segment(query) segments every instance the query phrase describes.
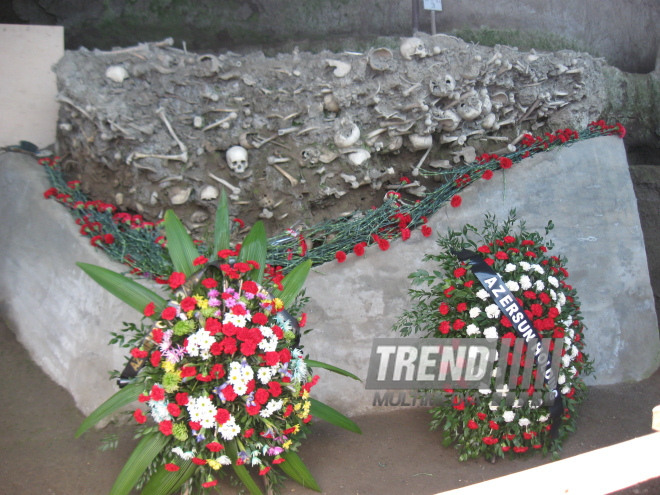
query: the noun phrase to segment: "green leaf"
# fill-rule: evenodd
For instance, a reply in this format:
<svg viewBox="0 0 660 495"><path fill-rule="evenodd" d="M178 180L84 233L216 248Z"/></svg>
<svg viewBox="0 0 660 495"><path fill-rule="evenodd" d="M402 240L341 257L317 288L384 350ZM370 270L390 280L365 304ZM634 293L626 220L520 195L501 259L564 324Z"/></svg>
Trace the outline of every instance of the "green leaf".
<svg viewBox="0 0 660 495"><path fill-rule="evenodd" d="M167 241L167 248L173 263L175 271L184 273L187 277L195 271L193 261L200 255L192 240L181 222L172 210L168 210L165 215L165 226Z"/></svg>
<svg viewBox="0 0 660 495"><path fill-rule="evenodd" d="M140 477L157 455L161 452L170 439L158 431L143 437L136 447L122 470L116 480L111 490L110 495L127 495L134 486Z"/></svg>
<svg viewBox="0 0 660 495"><path fill-rule="evenodd" d="M315 417L324 420L341 428L360 434L362 433L359 427L354 422L338 411L313 398L310 398L311 405L310 410L310 414Z"/></svg>
<svg viewBox="0 0 660 495"><path fill-rule="evenodd" d="M189 479L193 476L198 466L191 461L184 461L177 472L168 472L162 464L150 478L148 482L140 493L140 495L168 495L174 492L184 484Z"/></svg>
<svg viewBox="0 0 660 495"><path fill-rule="evenodd" d="M236 461L238 457L238 448L235 440L224 444L228 456L232 462L232 468L244 485L252 495L264 495L260 489L256 484L245 467L244 465L236 465Z"/></svg>
<svg viewBox="0 0 660 495"><path fill-rule="evenodd" d="M143 313L145 308L150 302L154 302L156 314L160 314L167 304L166 300L161 297L157 294L134 281L122 275L105 268L94 265L79 262L75 264L105 289L141 313Z"/></svg>
<svg viewBox="0 0 660 495"><path fill-rule="evenodd" d="M314 360L305 359L305 363L310 367L315 367L325 369L341 375L346 376L355 380L361 381L357 376L349 372L342 369L329 364Z"/></svg>
<svg viewBox="0 0 660 495"><path fill-rule="evenodd" d="M260 267L258 273L254 270L248 273L249 278L257 283L261 283L266 264L267 244L267 240L265 228L262 221L258 221L252 228L242 244L240 252L238 256L238 261L243 262L253 260L257 262Z"/></svg>
<svg viewBox="0 0 660 495"><path fill-rule="evenodd" d="M277 466L292 479L303 486L311 489L320 493L321 489L318 485L305 465L296 453L292 451L286 451L280 455L287 461Z"/></svg>
<svg viewBox="0 0 660 495"><path fill-rule="evenodd" d="M107 400L88 416L83 422L75 434L75 438L77 438L102 419L116 411L116 410L137 400L144 389L142 384L133 383L125 386Z"/></svg>
<svg viewBox="0 0 660 495"><path fill-rule="evenodd" d="M281 282L283 290L273 289L273 295L281 299L286 307L290 306L295 300L301 289L302 289L312 265L312 261L308 259L294 268Z"/></svg>
<svg viewBox="0 0 660 495"><path fill-rule="evenodd" d="M231 223L229 219L228 208L228 203L224 188L223 187L221 194L220 200L218 204L215 221L214 236L214 250L212 258L217 259L217 252L221 250L230 248L230 235Z"/></svg>

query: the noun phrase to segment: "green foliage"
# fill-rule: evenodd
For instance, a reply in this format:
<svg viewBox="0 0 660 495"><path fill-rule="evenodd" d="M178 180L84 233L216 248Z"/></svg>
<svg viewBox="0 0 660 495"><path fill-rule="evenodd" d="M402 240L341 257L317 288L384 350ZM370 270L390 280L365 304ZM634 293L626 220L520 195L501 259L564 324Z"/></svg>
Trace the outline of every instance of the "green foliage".
<svg viewBox="0 0 660 495"><path fill-rule="evenodd" d="M175 271L184 273L186 277L190 276L195 270L193 262L199 255L198 251L183 225L172 210L168 210L165 215L165 226L167 237L167 248L173 263Z"/></svg>
<svg viewBox="0 0 660 495"><path fill-rule="evenodd" d="M250 278L256 282L261 283L265 269L267 249L266 234L263 222L258 221L252 228L243 243L238 257L238 261L244 261L253 260L259 263L259 272L253 270L250 274Z"/></svg>
<svg viewBox="0 0 660 495"><path fill-rule="evenodd" d="M221 250L230 248L230 235L231 229L228 208L228 204L226 194L223 187L216 213L214 235L213 252L210 258L212 260L217 258L217 252Z"/></svg>
<svg viewBox="0 0 660 495"><path fill-rule="evenodd" d="M279 465L282 470L292 479L307 488L311 489L320 493L321 489L320 488L307 468L298 455L292 451L287 451L281 455L287 461Z"/></svg>
<svg viewBox="0 0 660 495"><path fill-rule="evenodd" d="M137 400L145 387L140 383L134 383L126 386L116 393L100 406L89 416L85 419L75 434L75 438L77 438L90 428L109 415L121 408Z"/></svg>
<svg viewBox="0 0 660 495"><path fill-rule="evenodd" d="M352 432L360 434L362 433L359 427L351 420L341 413L321 402L310 397L311 405L310 413L315 417L326 421L337 426Z"/></svg>
<svg viewBox="0 0 660 495"><path fill-rule="evenodd" d="M144 436L135 449L117 478L111 490L110 495L128 495L131 490L142 474L157 456L166 446L170 439L158 432L154 432Z"/></svg>

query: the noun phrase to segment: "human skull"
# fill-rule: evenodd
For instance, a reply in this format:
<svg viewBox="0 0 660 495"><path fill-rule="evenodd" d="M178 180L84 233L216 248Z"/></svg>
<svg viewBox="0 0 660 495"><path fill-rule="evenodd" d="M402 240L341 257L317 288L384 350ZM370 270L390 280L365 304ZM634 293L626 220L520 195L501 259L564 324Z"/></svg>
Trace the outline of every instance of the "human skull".
<svg viewBox="0 0 660 495"><path fill-rule="evenodd" d="M456 88L456 83L454 77L449 74L432 78L429 83L430 91L434 96L443 97L449 96Z"/></svg>
<svg viewBox="0 0 660 495"><path fill-rule="evenodd" d="M422 40L415 37L409 38L401 38L400 48L400 52L402 56L405 60L411 60L415 56L422 58L427 57L427 52L424 44Z"/></svg>
<svg viewBox="0 0 660 495"><path fill-rule="evenodd" d="M248 166L248 154L246 149L241 146L233 146L227 150L226 154L226 158L228 166L231 170L237 173L241 174L245 172Z"/></svg>
<svg viewBox="0 0 660 495"><path fill-rule="evenodd" d="M463 119L467 121L472 121L479 117L481 113L482 109L482 103L478 96L475 94L466 98L458 105L457 112L459 116Z"/></svg>

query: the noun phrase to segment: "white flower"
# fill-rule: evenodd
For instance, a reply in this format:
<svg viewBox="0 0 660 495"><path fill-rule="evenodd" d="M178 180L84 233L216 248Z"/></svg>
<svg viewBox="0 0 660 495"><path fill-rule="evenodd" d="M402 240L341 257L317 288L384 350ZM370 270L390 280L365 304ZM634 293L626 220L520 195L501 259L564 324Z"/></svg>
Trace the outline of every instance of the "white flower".
<svg viewBox="0 0 660 495"><path fill-rule="evenodd" d="M513 405L512 403L512 408L515 409L523 407L520 404L518 399L515 399Z"/></svg>
<svg viewBox="0 0 660 495"><path fill-rule="evenodd" d="M539 274L544 274L544 270L543 269L540 265L536 264L532 264L534 265L531 265L531 268Z"/></svg>
<svg viewBox="0 0 660 495"><path fill-rule="evenodd" d="M471 318L475 318L481 313L481 309L480 308L475 306L470 309L469 314Z"/></svg>
<svg viewBox="0 0 660 495"><path fill-rule="evenodd" d="M570 365L571 361L571 358L569 354L565 354L562 358L562 363L564 368L566 368Z"/></svg>
<svg viewBox="0 0 660 495"><path fill-rule="evenodd" d="M543 291L544 287L545 287L544 284L541 280L537 280L535 284L536 289L538 292Z"/></svg>
<svg viewBox="0 0 660 495"><path fill-rule="evenodd" d="M556 307L559 312L560 314L562 310L562 307L560 303L558 302L555 307Z"/></svg>
<svg viewBox="0 0 660 495"><path fill-rule="evenodd" d="M539 417L538 421L541 422L545 422L549 419L549 415L544 415L540 417Z"/></svg>
<svg viewBox="0 0 660 495"><path fill-rule="evenodd" d="M521 287L523 290L527 290L532 287L531 281L529 277L526 275L522 275L519 281Z"/></svg>
<svg viewBox="0 0 660 495"><path fill-rule="evenodd" d="M521 427L525 427L530 425L531 423L529 419L525 418L521 418L518 422L518 423Z"/></svg>
<svg viewBox="0 0 660 495"><path fill-rule="evenodd" d="M579 351L575 345L574 344L571 348L570 355L571 353L571 358L573 358L573 359L578 355Z"/></svg>
<svg viewBox="0 0 660 495"><path fill-rule="evenodd" d="M489 293L485 290L482 287L476 294L477 297L484 301L490 297Z"/></svg>
<svg viewBox="0 0 660 495"><path fill-rule="evenodd" d="M493 402L490 402L489 404L489 408L491 411L495 411L498 410L499 406L493 404Z"/></svg>
<svg viewBox="0 0 660 495"><path fill-rule="evenodd" d="M483 332L485 338L495 339L499 337L498 333L496 328L491 326L491 327L486 328Z"/></svg>
<svg viewBox="0 0 660 495"><path fill-rule="evenodd" d="M495 318L499 317L500 313L500 310L496 304L491 304L485 308L486 315L490 318Z"/></svg>
<svg viewBox="0 0 660 495"><path fill-rule="evenodd" d="M230 419L220 426L219 431L224 440L231 440L235 437L240 433L240 427L235 423L235 419L230 414Z"/></svg>
<svg viewBox="0 0 660 495"><path fill-rule="evenodd" d="M468 336L475 335L480 333L480 329L474 324L471 324L466 327L466 332Z"/></svg>
<svg viewBox="0 0 660 495"><path fill-rule="evenodd" d="M561 393L564 394L566 394L570 392L571 388L570 386L566 385L561 389Z"/></svg>
<svg viewBox="0 0 660 495"><path fill-rule="evenodd" d="M576 376L577 374L577 369L573 366L571 366L568 370L569 374L570 372L572 376Z"/></svg>
<svg viewBox="0 0 660 495"><path fill-rule="evenodd" d="M548 283L555 287L556 289L558 286L558 280L557 278L553 276L549 276L548 279Z"/></svg>
<svg viewBox="0 0 660 495"><path fill-rule="evenodd" d="M560 304L565 305L566 301L566 297L564 293L562 292L560 292L559 295L559 300ZM571 318L571 323L572 321L572 316Z"/></svg>
<svg viewBox="0 0 660 495"><path fill-rule="evenodd" d="M272 377L272 373L271 368L263 367L257 371L257 376L260 382L265 385L266 384L270 381Z"/></svg>
<svg viewBox="0 0 660 495"><path fill-rule="evenodd" d="M489 389L480 389L477 391L483 395L489 395L492 391Z"/></svg>
<svg viewBox="0 0 660 495"><path fill-rule="evenodd" d="M231 460L227 455L223 455L217 459L215 460L218 462L222 465L231 465Z"/></svg>
<svg viewBox="0 0 660 495"><path fill-rule="evenodd" d="M525 271L529 271L531 267L532 266L528 263L524 261L521 261L520 264L521 268Z"/></svg>
<svg viewBox="0 0 660 495"><path fill-rule="evenodd" d="M521 289L518 283L514 281L507 281L506 284L507 288L512 292L515 292Z"/></svg>
<svg viewBox="0 0 660 495"><path fill-rule="evenodd" d="M564 384L566 380L566 376L564 374L560 374L558 378L557 382L559 385L563 385Z"/></svg>
<svg viewBox="0 0 660 495"><path fill-rule="evenodd" d="M504 421L508 423L513 421L515 417L515 412L511 411L506 411L503 413L503 417Z"/></svg>
<svg viewBox="0 0 660 495"><path fill-rule="evenodd" d="M554 290L550 289L550 295L552 299L552 300L556 301L557 299L557 295Z"/></svg>
<svg viewBox="0 0 660 495"><path fill-rule="evenodd" d="M516 270L516 265L511 263L508 263L505 268L505 272L512 272Z"/></svg>
<svg viewBox="0 0 660 495"><path fill-rule="evenodd" d="M193 449L192 451L184 452L181 447L177 447L173 449L172 448L172 453L177 454L180 458L184 460L188 460L192 459L195 455L195 450Z"/></svg>

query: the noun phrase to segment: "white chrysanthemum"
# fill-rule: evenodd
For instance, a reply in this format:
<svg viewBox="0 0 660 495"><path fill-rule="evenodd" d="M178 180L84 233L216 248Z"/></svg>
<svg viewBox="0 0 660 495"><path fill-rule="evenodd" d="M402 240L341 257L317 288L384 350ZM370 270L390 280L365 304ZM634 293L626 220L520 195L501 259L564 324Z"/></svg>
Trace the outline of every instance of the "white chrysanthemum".
<svg viewBox="0 0 660 495"><path fill-rule="evenodd" d="M235 422L233 416L230 416L230 419L221 426L219 427L219 431L221 435L224 440L231 440L237 436L240 432L240 428Z"/></svg>
<svg viewBox="0 0 660 495"><path fill-rule="evenodd" d="M272 352L276 351L278 342L277 337L274 335L269 338L264 338L259 342L258 347L264 352Z"/></svg>
<svg viewBox="0 0 660 495"><path fill-rule="evenodd" d="M223 324L227 323L231 323L238 327L245 327L247 322L247 315L238 315L231 313L225 313L223 320Z"/></svg>
<svg viewBox="0 0 660 495"><path fill-rule="evenodd" d="M489 293L484 289L482 287L476 294L476 296L480 299L484 301L490 297Z"/></svg>
<svg viewBox="0 0 660 495"><path fill-rule="evenodd" d="M231 369L228 376L228 381L233 385L241 380L241 374L240 369L236 370L235 369Z"/></svg>
<svg viewBox="0 0 660 495"><path fill-rule="evenodd" d="M520 408L522 407L518 399L515 399L512 405L512 408L515 409Z"/></svg>
<svg viewBox="0 0 660 495"><path fill-rule="evenodd" d="M564 293L562 292L560 292L559 295L558 294L560 304L565 305L566 301L566 297ZM572 321L572 318L571 319Z"/></svg>
<svg viewBox="0 0 660 495"><path fill-rule="evenodd" d="M241 396L246 394L247 392L247 385L248 381L242 380L240 380L234 384L232 384L232 386L237 395Z"/></svg>
<svg viewBox="0 0 660 495"><path fill-rule="evenodd" d="M211 336L209 332L203 329L199 329L194 335L199 346L201 350L209 350L211 346L215 341L215 337Z"/></svg>
<svg viewBox="0 0 660 495"><path fill-rule="evenodd" d="M543 282L544 281L538 280L535 284L536 291L541 292L545 287L545 286Z"/></svg>
<svg viewBox="0 0 660 495"><path fill-rule="evenodd" d="M553 301L556 301L557 299L557 295L555 291L551 289L550 289L549 293Z"/></svg>
<svg viewBox="0 0 660 495"><path fill-rule="evenodd" d="M187 354L190 356L194 357L198 357L199 355L200 349L195 340L191 338L190 337L187 344L185 349Z"/></svg>
<svg viewBox="0 0 660 495"><path fill-rule="evenodd" d="M525 271L529 271L531 267L532 266L528 263L524 261L521 261L520 264L521 268Z"/></svg>
<svg viewBox="0 0 660 495"><path fill-rule="evenodd" d="M248 381L252 380L254 376L254 372L250 366L243 366L241 369L241 376L244 381Z"/></svg>
<svg viewBox="0 0 660 495"><path fill-rule="evenodd" d="M562 358L562 363L564 368L570 367L569 366L571 362L571 358L569 354L565 354Z"/></svg>
<svg viewBox="0 0 660 495"><path fill-rule="evenodd" d="M171 415L167 409L167 401L157 401L149 400L148 404L150 408L151 414L155 422L159 423L162 421L171 419Z"/></svg>
<svg viewBox="0 0 660 495"><path fill-rule="evenodd" d="M195 457L195 449L191 450L193 451L184 452L181 447L176 447L172 449L172 453L178 455L181 459L185 460L189 460Z"/></svg>
<svg viewBox="0 0 660 495"><path fill-rule="evenodd" d="M483 332L485 338L495 339L499 337L497 330L495 327L491 326L491 327L486 328Z"/></svg>
<svg viewBox="0 0 660 495"><path fill-rule="evenodd" d="M519 281L521 287L523 290L527 290L532 287L532 284L530 278L526 275L522 275Z"/></svg>
<svg viewBox="0 0 660 495"><path fill-rule="evenodd" d="M513 421L515 418L515 412L511 411L505 411L503 414L503 418L505 422L509 423Z"/></svg>
<svg viewBox="0 0 660 495"><path fill-rule="evenodd" d="M259 328L264 338L267 339L275 335L273 331L272 328L271 328L267 326L260 326Z"/></svg>
<svg viewBox="0 0 660 495"><path fill-rule="evenodd" d="M530 425L531 423L529 419L525 418L521 418L518 422L518 423L521 427L525 427Z"/></svg>
<svg viewBox="0 0 660 495"><path fill-rule="evenodd" d="M202 409L209 409L214 407L213 403L211 399L207 396L201 396L197 398L196 399L196 406Z"/></svg>
<svg viewBox="0 0 660 495"><path fill-rule="evenodd" d="M566 380L566 376L564 374L560 374L558 378L557 382L559 385L563 385L564 384Z"/></svg>
<svg viewBox="0 0 660 495"><path fill-rule="evenodd" d="M549 419L549 415L544 415L540 417L539 417L538 421L541 422L545 422Z"/></svg>
<svg viewBox="0 0 660 495"><path fill-rule="evenodd" d="M544 270L541 266L537 264L533 264L532 266L531 264L531 268L539 274L544 274Z"/></svg>
<svg viewBox="0 0 660 495"><path fill-rule="evenodd" d="M561 393L565 395L571 391L571 387L567 385L566 385L561 389Z"/></svg>
<svg viewBox="0 0 660 495"><path fill-rule="evenodd" d="M469 324L466 328L466 332L468 336L470 336L475 335L480 333L480 329L474 324Z"/></svg>
<svg viewBox="0 0 660 495"><path fill-rule="evenodd" d="M471 318L475 318L481 313L481 309L479 307L475 306L470 309L469 314Z"/></svg>
<svg viewBox="0 0 660 495"><path fill-rule="evenodd" d="M508 263L505 267L505 272L509 273L515 271L517 267L516 266L516 265L512 263Z"/></svg>
<svg viewBox="0 0 660 495"><path fill-rule="evenodd" d="M266 384L270 381L272 377L272 373L271 368L263 367L257 371L257 376L259 380L262 384Z"/></svg>
<svg viewBox="0 0 660 495"><path fill-rule="evenodd" d="M274 413L282 408L283 402L282 400L277 400L271 399L266 405L260 412L260 416L266 418L270 417Z"/></svg>
<svg viewBox="0 0 660 495"><path fill-rule="evenodd" d="M496 304L491 304L485 308L485 312L489 318L498 318L500 314L500 310Z"/></svg>
<svg viewBox="0 0 660 495"><path fill-rule="evenodd" d="M571 339L574 338L575 334L575 332L571 327L568 331L568 333Z"/></svg>
<svg viewBox="0 0 660 495"><path fill-rule="evenodd" d="M558 285L558 280L557 278L553 276L549 276L547 280L549 281L547 282L556 288L557 288L559 284Z"/></svg>
<svg viewBox="0 0 660 495"><path fill-rule="evenodd" d="M231 465L232 463L230 458L226 455L222 455L222 456L216 459L216 461L222 465Z"/></svg>
<svg viewBox="0 0 660 495"><path fill-rule="evenodd" d="M514 281L507 281L506 283L506 287L512 292L515 292L521 289L518 283Z"/></svg>

